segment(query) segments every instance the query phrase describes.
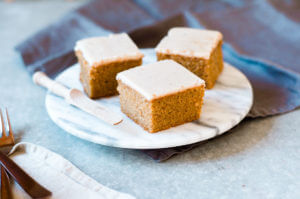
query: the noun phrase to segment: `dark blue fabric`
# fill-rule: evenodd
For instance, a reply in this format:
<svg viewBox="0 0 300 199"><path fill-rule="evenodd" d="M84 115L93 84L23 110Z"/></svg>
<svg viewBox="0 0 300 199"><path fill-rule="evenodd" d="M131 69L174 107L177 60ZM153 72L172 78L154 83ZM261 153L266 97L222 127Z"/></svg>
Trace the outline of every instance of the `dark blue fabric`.
<svg viewBox="0 0 300 199"><path fill-rule="evenodd" d="M277 114L291 111L300 106L300 75L296 73L283 68L267 61L256 58L251 57L237 53L229 44L223 44L223 52L224 60L230 63L234 66L241 70L247 77L250 81L252 85L256 85L254 92L255 99L252 109L248 115L250 117L262 117L268 114L272 114L273 115ZM271 104L273 106L260 106L256 103ZM261 91L265 93L265 95L260 95ZM278 96L282 96L280 102Z"/></svg>

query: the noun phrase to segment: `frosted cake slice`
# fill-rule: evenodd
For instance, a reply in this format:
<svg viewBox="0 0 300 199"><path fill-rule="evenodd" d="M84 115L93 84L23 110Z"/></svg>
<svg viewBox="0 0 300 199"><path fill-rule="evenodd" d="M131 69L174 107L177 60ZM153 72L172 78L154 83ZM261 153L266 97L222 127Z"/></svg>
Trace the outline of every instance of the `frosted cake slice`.
<svg viewBox="0 0 300 199"><path fill-rule="evenodd" d="M206 81L206 88L211 89L214 85L219 75L223 69L222 42L223 37L221 33L217 31L196 29L192 28L178 28L180 27L170 29L167 36L162 39L155 49L158 60L171 59L183 65L189 70L201 78Z"/></svg>
<svg viewBox="0 0 300 199"><path fill-rule="evenodd" d="M104 37L95 37L79 40L76 44L75 48L75 52L81 66L80 79L81 82L85 91L90 98L97 98L117 94L117 82L115 78L117 73L142 64L143 55L134 43L127 34L123 33L119 34L114 34Z"/></svg>
<svg viewBox="0 0 300 199"><path fill-rule="evenodd" d="M130 69L122 72L117 75L118 86L118 90L120 94L121 111L146 130L152 133L198 119L200 116L205 87L205 82L181 65L171 60L166 60Z"/></svg>

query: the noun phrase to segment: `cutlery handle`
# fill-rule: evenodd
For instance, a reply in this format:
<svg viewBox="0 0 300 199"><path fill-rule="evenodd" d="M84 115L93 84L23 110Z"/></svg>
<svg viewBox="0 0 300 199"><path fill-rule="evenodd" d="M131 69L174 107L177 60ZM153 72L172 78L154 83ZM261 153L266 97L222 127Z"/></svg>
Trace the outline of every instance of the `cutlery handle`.
<svg viewBox="0 0 300 199"><path fill-rule="evenodd" d="M71 90L61 84L51 79L43 72L37 71L39 72L35 72L33 76L33 82L38 85L42 86L49 89L50 91L59 96L66 98L68 98L68 96L70 91Z"/></svg>
<svg viewBox="0 0 300 199"><path fill-rule="evenodd" d="M1 199L12 199L12 195L10 185L9 178L6 172L6 171L3 166L0 166L1 168Z"/></svg>
<svg viewBox="0 0 300 199"><path fill-rule="evenodd" d="M15 180L23 189L25 191L33 198L45 198L49 196L51 196L51 192L49 191L38 183L32 178L22 169L13 161L0 151L0 161L2 165Z"/></svg>

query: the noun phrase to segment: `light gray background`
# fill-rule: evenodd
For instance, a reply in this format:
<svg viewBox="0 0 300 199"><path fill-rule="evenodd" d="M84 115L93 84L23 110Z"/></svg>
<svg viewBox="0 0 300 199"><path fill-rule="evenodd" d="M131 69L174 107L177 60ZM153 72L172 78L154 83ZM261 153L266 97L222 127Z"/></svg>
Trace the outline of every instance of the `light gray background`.
<svg viewBox="0 0 300 199"><path fill-rule="evenodd" d="M41 145L64 156L84 172L104 185L117 190L129 193L139 198L173 198L296 198L300 198L300 109L280 116L245 121L232 131L197 148L182 155L177 156L163 163L156 163L144 154L138 151L112 148L94 144L79 139L65 132L55 125L47 115L44 103L45 97L45 90L33 84L29 75L25 70L18 54L13 49L15 45L40 29L57 20L64 14L82 4L85 1L65 1L51 0L45 1L22 0L9 3L1 1L0 3L0 107L8 107L16 137L17 142L26 141Z"/></svg>

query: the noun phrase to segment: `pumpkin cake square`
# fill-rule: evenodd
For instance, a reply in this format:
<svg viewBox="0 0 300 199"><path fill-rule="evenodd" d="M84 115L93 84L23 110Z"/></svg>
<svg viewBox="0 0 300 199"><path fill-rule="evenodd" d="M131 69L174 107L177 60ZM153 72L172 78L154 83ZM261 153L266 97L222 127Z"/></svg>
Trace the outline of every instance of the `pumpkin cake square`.
<svg viewBox="0 0 300 199"><path fill-rule="evenodd" d="M118 87L118 91L120 94L121 111L150 133L159 131L188 122L198 119L200 116L204 93L205 87L205 82L184 67L172 60L166 60L130 69L122 72L117 75Z"/></svg>
<svg viewBox="0 0 300 199"><path fill-rule="evenodd" d="M201 78L206 81L206 88L211 89L214 85L219 75L223 69L222 42L223 37L221 33L217 31L207 30L203 30L191 28L183 28L177 27L169 30L168 35L164 37L156 47L157 60L171 59L183 65L189 70Z"/></svg>
<svg viewBox="0 0 300 199"><path fill-rule="evenodd" d="M104 37L96 37L88 38L80 40L76 43L75 49L75 53L79 61L81 69L80 76L80 80L83 86L84 90L90 98L96 98L113 95L117 94L117 87L116 74L120 72L128 69L142 64L143 54L139 50L135 44L126 33L122 33L120 34L114 34Z"/></svg>

